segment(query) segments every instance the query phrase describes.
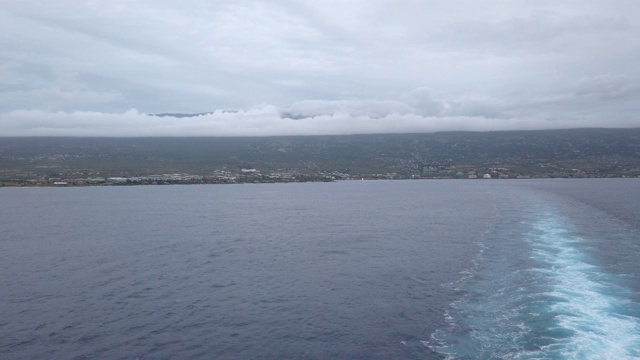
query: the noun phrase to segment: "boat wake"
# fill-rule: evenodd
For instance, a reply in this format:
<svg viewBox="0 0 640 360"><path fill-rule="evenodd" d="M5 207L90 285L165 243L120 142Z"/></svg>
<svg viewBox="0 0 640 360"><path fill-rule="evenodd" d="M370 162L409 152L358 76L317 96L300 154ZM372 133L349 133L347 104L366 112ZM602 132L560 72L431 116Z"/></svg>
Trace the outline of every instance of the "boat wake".
<svg viewBox="0 0 640 360"><path fill-rule="evenodd" d="M464 279L460 286L467 292L461 299L453 303L446 314L448 327L434 333L429 346L449 359L539 359L543 358L566 359L631 359L640 357L640 305L632 301L631 291L620 284L614 276L603 271L584 250L589 245L586 240L578 236L570 224L549 210L538 214L535 221L527 224L520 236L507 236L494 242L493 247L508 248L516 242L520 243L519 251L514 246L508 255L489 249L484 253L485 263L473 275Z"/></svg>

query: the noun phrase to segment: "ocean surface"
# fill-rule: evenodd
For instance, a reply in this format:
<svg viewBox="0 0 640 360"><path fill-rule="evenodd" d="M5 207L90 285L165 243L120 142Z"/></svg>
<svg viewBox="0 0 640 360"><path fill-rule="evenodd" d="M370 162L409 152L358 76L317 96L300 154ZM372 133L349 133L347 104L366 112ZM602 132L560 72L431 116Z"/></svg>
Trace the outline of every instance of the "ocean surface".
<svg viewBox="0 0 640 360"><path fill-rule="evenodd" d="M0 189L0 359L635 359L640 357L640 179L347 181L333 183Z"/></svg>

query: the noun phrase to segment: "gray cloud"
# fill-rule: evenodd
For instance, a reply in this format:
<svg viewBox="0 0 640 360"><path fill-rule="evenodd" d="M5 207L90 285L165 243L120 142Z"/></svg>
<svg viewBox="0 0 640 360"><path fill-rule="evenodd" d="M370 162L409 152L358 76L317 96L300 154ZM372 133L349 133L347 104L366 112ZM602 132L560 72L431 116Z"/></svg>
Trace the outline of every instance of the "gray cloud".
<svg viewBox="0 0 640 360"><path fill-rule="evenodd" d="M401 132L416 131L601 126L640 126L638 99L640 88L640 22L640 6L636 0L603 1L495 0L488 2L431 0L277 1L213 1L126 0L100 1L58 0L43 6L39 1L0 1L0 135L57 134L123 135L184 134L260 135L296 132L305 133ZM144 113L213 111L217 109L240 109L236 116L220 112L203 118L159 119L128 111L134 107Z"/></svg>

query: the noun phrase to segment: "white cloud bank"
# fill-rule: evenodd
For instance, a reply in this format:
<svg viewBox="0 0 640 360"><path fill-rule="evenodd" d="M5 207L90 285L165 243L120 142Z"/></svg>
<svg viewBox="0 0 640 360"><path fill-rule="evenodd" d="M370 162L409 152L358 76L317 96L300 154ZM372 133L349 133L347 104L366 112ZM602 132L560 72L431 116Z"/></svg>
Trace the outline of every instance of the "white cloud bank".
<svg viewBox="0 0 640 360"><path fill-rule="evenodd" d="M36 110L16 110L0 115L1 136L81 136L94 137L101 136L114 137L183 136L209 136L214 137L247 136L312 135L335 135L389 133L412 133L446 131L476 131L553 129L583 127L602 127L601 120L581 121L543 120L531 118L490 118L479 116L428 116L411 113L392 112L382 116L356 115L340 111L330 114L322 114L309 117L288 117L279 109L271 105L265 105L235 112L221 111L192 117L154 116L132 110L120 114L83 111L69 112L47 112ZM632 127L638 123L630 120L611 124L607 127Z"/></svg>

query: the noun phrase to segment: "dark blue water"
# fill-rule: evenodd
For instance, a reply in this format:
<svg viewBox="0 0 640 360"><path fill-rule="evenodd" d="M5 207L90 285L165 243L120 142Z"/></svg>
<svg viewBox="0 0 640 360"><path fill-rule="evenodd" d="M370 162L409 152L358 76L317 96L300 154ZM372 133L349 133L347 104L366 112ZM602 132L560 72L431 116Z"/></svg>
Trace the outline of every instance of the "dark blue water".
<svg viewBox="0 0 640 360"><path fill-rule="evenodd" d="M0 189L0 231L0 359L278 359L285 358L308 359L630 359L640 357L640 261L640 183L637 179L615 180L337 182L301 184Z"/></svg>

